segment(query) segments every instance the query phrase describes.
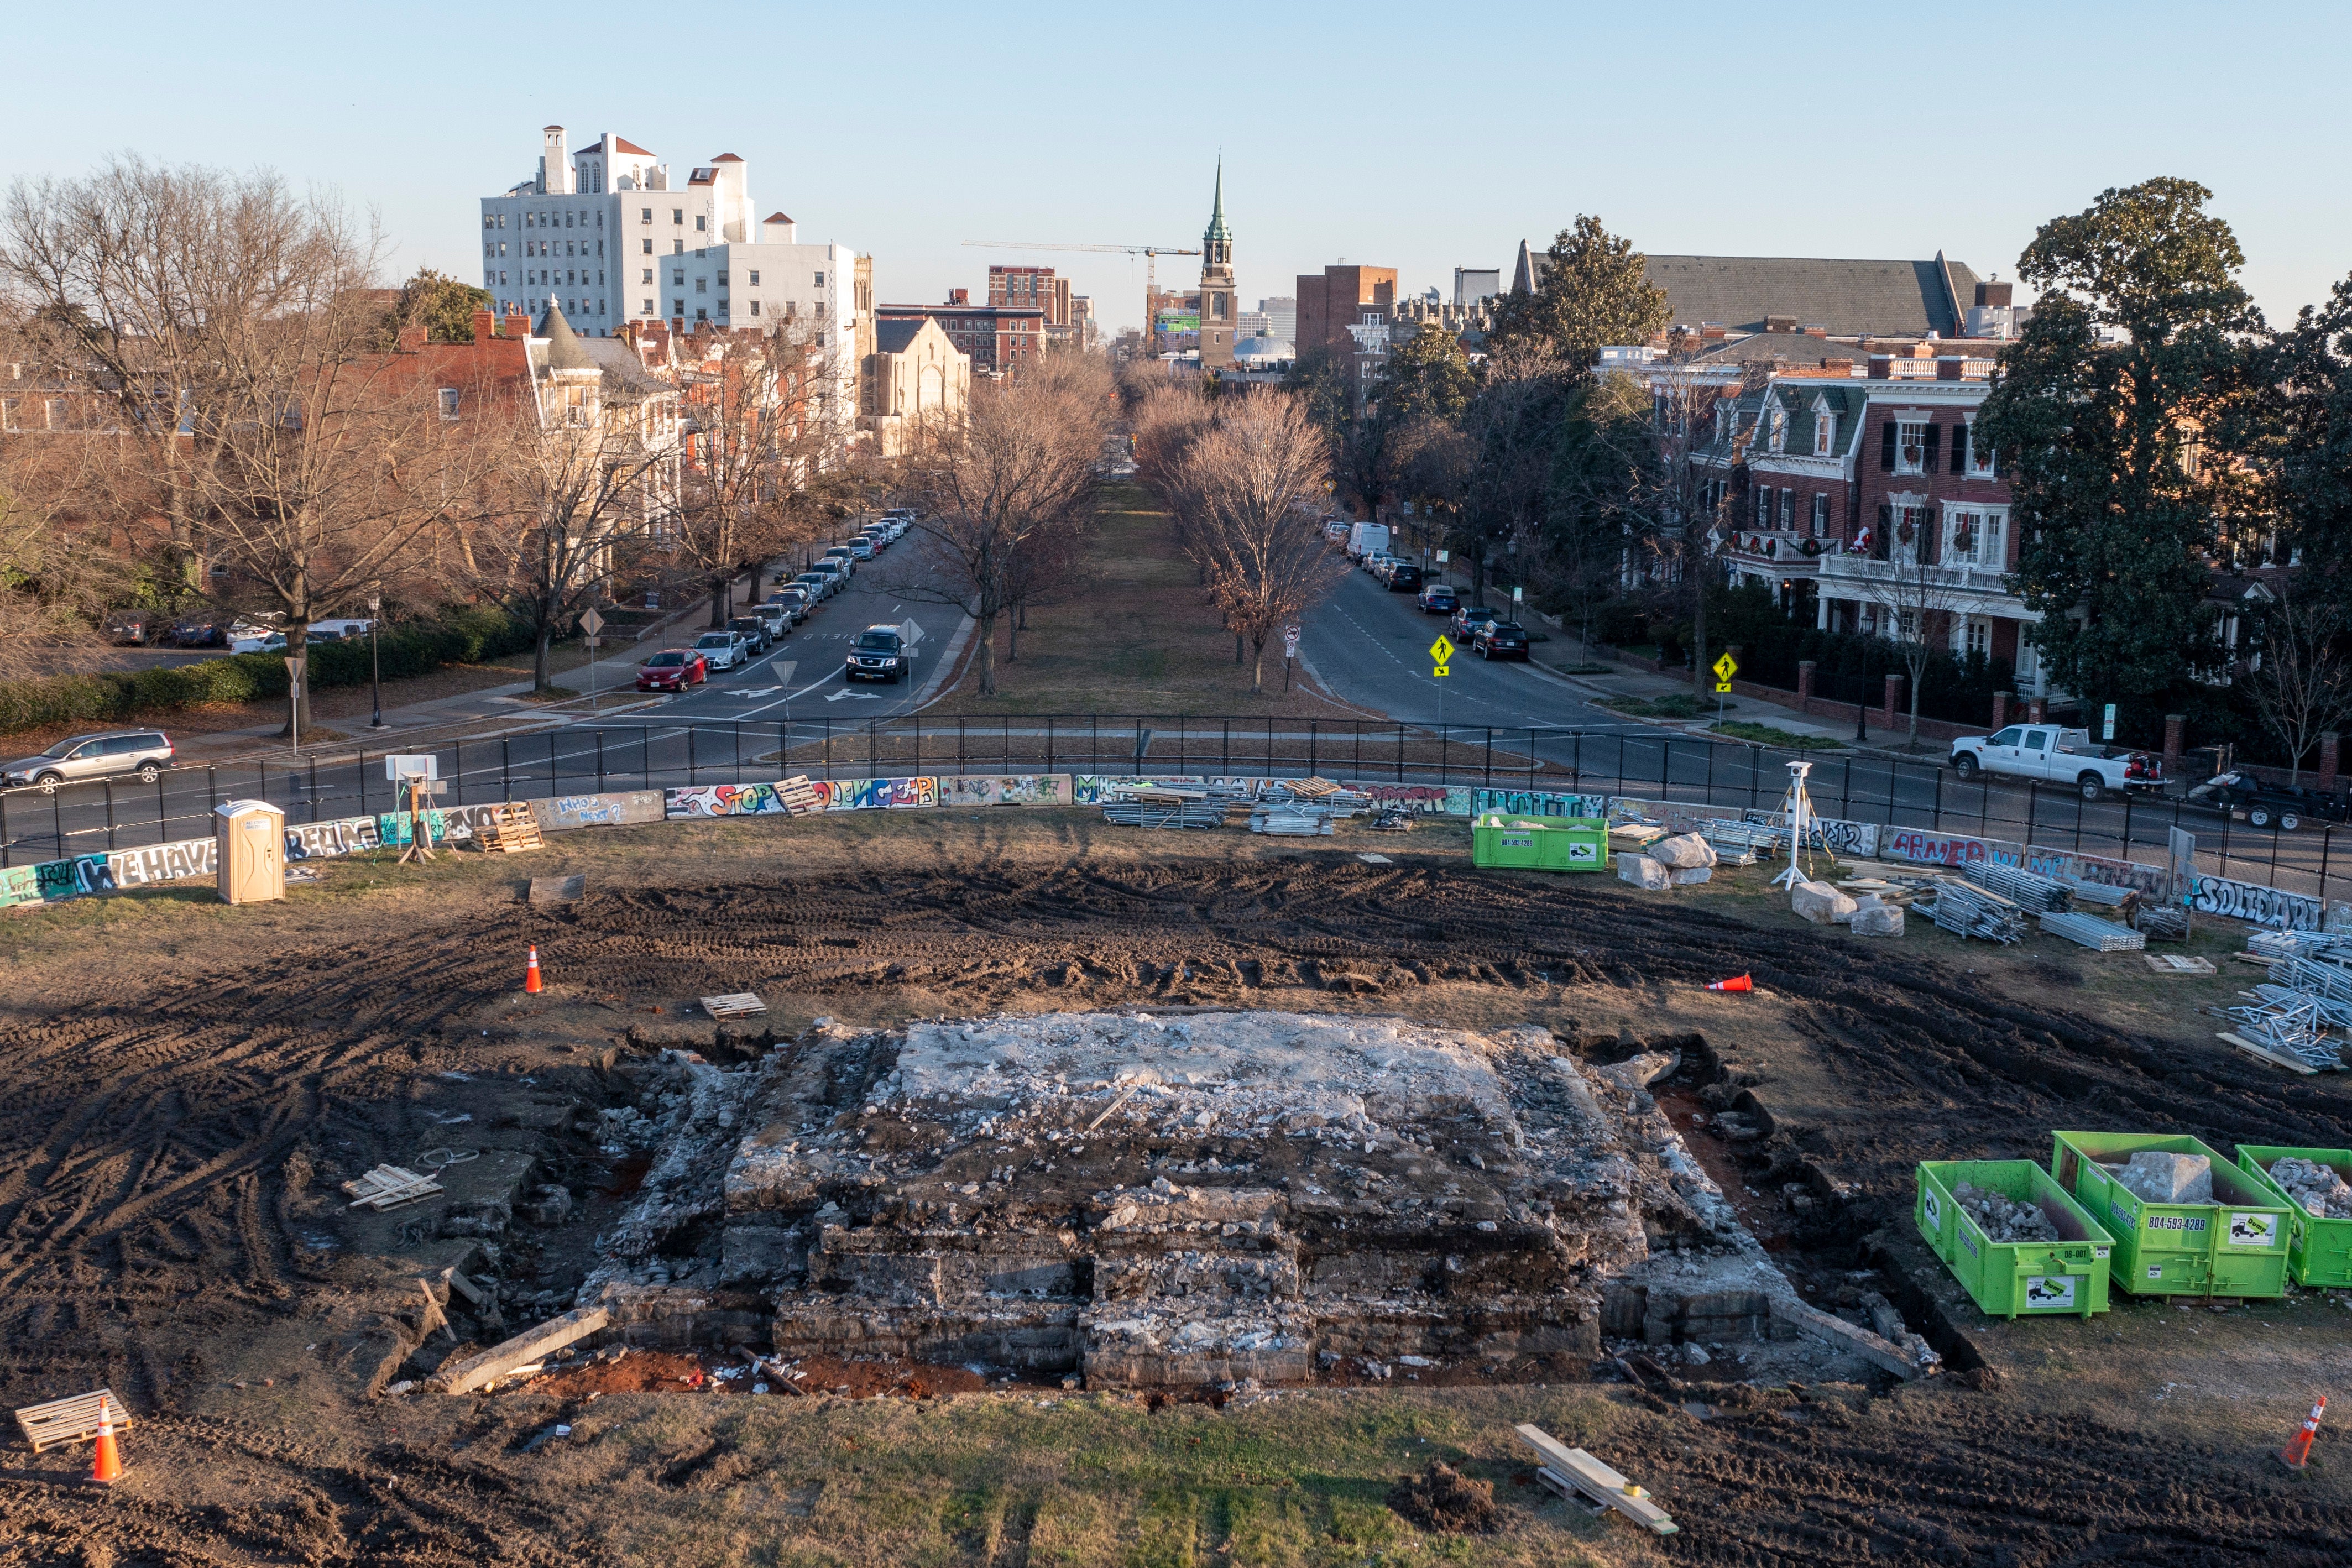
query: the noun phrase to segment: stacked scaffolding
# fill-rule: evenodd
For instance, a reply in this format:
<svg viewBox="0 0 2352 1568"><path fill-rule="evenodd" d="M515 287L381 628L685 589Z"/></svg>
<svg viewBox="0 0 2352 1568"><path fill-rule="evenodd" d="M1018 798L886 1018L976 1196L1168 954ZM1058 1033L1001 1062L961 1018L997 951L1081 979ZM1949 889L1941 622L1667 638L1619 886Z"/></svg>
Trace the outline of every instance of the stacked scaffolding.
<svg viewBox="0 0 2352 1568"><path fill-rule="evenodd" d="M2030 911L2065 911L2069 907L2070 890L2063 883L2015 868L2000 866L1988 861L1973 861L1963 867L1962 875L1970 882L2000 895Z"/></svg>
<svg viewBox="0 0 2352 1568"><path fill-rule="evenodd" d="M2043 933L2059 936L2101 952L2143 950L2147 940L2142 932L2095 917L2078 913L2050 911L2040 915L2040 928Z"/></svg>
<svg viewBox="0 0 2352 1568"><path fill-rule="evenodd" d="M2239 1033L2263 1049L2293 1058L2318 1070L2343 1070L2339 1046L2327 1039L2328 1023L2315 997L2297 995L2292 1001L2263 1001L2253 1005L2230 1008L2226 1014L2239 1024Z"/></svg>
<svg viewBox="0 0 2352 1568"><path fill-rule="evenodd" d="M1935 903L1925 910L1937 926L1960 935L2005 943L2019 942L2027 933L2022 911L2014 902L1989 889L1962 881L1943 880L1937 884Z"/></svg>

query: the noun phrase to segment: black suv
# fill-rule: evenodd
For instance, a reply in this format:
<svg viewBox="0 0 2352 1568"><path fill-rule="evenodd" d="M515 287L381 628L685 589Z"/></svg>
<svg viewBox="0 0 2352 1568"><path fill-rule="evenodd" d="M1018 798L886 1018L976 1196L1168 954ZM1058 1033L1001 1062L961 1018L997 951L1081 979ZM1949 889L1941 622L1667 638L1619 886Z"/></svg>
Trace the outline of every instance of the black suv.
<svg viewBox="0 0 2352 1568"><path fill-rule="evenodd" d="M845 673L847 679L867 679L895 682L904 680L910 661L905 650L902 636L897 627L889 626L874 626L858 634L845 659Z"/></svg>
<svg viewBox="0 0 2352 1568"><path fill-rule="evenodd" d="M1419 565L1412 563L1399 562L1390 566L1384 578L1388 592L1408 591L1417 592L1423 584L1423 573Z"/></svg>
<svg viewBox="0 0 2352 1568"><path fill-rule="evenodd" d="M1526 660L1530 658L1528 639L1523 628L1515 623L1504 621L1487 621L1473 636L1472 647L1483 659L1515 658Z"/></svg>
<svg viewBox="0 0 2352 1568"><path fill-rule="evenodd" d="M726 628L743 637L751 657L767 653L774 645L768 620L756 615L736 616L729 620Z"/></svg>

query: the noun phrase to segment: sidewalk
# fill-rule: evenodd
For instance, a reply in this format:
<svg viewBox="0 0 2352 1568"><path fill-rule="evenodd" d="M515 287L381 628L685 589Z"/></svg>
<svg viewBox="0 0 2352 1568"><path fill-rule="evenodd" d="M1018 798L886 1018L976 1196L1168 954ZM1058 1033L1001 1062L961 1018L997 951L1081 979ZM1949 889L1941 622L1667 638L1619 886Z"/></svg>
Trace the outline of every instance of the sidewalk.
<svg viewBox="0 0 2352 1568"><path fill-rule="evenodd" d="M1657 672L1616 660L1607 649L1588 653L1575 635L1555 628L1547 643L1534 645L1533 661L1557 678L1586 689L1598 698L1631 698L1653 701L1663 697L1693 695L1693 685L1685 676ZM1852 741L1852 730L1768 702L1735 696L1727 698L1724 715L1728 721L1761 723L1791 734L1832 740L1849 750L1868 751ZM1717 721L1712 712L1694 720L1669 720L1618 713L1620 719L1698 734L1707 732ZM1569 674L1568 668L1580 665L1608 665L1606 674Z"/></svg>

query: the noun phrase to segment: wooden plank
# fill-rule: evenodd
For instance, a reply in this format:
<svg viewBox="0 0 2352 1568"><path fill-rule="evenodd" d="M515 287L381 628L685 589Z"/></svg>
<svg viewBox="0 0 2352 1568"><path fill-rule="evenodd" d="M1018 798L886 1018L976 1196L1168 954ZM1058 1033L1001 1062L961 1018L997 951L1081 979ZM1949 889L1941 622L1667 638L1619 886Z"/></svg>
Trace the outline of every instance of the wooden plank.
<svg viewBox="0 0 2352 1568"><path fill-rule="evenodd" d="M1554 1473L1598 1502L1605 1503L1658 1535L1677 1533L1679 1528L1670 1516L1649 1500L1647 1492L1586 1451L1568 1447L1532 1425L1522 1424L1514 1428L1518 1436L1538 1453Z"/></svg>
<svg viewBox="0 0 2352 1568"><path fill-rule="evenodd" d="M2233 961L2252 964L2267 969L2279 961L2273 956L2244 952L2235 952L2227 955Z"/></svg>
<svg viewBox="0 0 2352 1568"><path fill-rule="evenodd" d="M706 1013L715 1018L750 1016L767 1012L765 1004L756 994L743 993L700 997L699 1001Z"/></svg>
<svg viewBox="0 0 2352 1568"><path fill-rule="evenodd" d="M437 1183L427 1177L398 1166L379 1165L354 1180L341 1184L342 1189L355 1200L349 1206L368 1206L381 1211L437 1194L443 1190Z"/></svg>
<svg viewBox="0 0 2352 1568"><path fill-rule="evenodd" d="M2276 1052L2234 1033L2221 1032L2217 1037L2258 1058L2304 1076L2315 1076L2319 1069L2294 1057Z"/></svg>
<svg viewBox="0 0 2352 1568"><path fill-rule="evenodd" d="M464 1394L542 1358L548 1353L600 1331L610 1323L610 1313L603 1307L577 1309L547 1321L489 1350L433 1373L427 1385L451 1394Z"/></svg>
<svg viewBox="0 0 2352 1568"><path fill-rule="evenodd" d="M14 1414L22 1432L37 1454L47 1447L95 1438L98 1431L100 1400L105 1401L113 1428L125 1431L133 1424L124 1403L106 1387L90 1393L16 1409Z"/></svg>

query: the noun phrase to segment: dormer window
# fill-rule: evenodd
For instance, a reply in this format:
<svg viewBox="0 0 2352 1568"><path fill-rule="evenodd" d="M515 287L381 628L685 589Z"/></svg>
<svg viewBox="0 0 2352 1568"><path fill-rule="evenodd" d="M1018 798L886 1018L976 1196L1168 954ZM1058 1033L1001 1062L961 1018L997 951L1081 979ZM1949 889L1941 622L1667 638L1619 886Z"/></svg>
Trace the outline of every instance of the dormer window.
<svg viewBox="0 0 2352 1568"><path fill-rule="evenodd" d="M1834 453L1836 429L1836 416L1824 403L1817 403L1815 406L1812 452L1815 457L1826 458Z"/></svg>
<svg viewBox="0 0 2352 1568"><path fill-rule="evenodd" d="M1776 404L1770 412L1769 438L1770 449L1776 453L1785 451L1788 418L1786 410Z"/></svg>

